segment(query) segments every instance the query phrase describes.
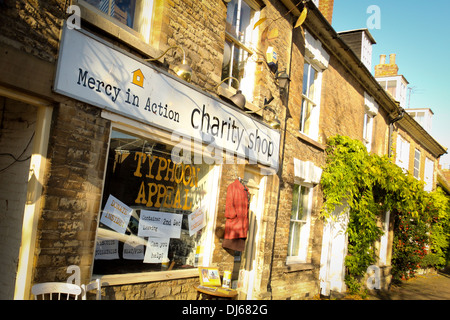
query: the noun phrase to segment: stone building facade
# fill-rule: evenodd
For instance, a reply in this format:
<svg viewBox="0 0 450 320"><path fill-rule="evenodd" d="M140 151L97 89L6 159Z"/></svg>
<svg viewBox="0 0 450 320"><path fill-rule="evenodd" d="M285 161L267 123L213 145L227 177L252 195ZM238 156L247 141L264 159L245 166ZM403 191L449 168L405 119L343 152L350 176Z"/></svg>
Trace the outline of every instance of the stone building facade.
<svg viewBox="0 0 450 320"><path fill-rule="evenodd" d="M56 0L16 1L5 0L0 3L0 101L2 105L0 148L2 154L11 154L9 158L0 157L2 186L1 207L1 253L0 299L30 299L32 284L49 281L67 281L67 266L78 265L82 284L100 278L103 299L195 299L199 265L231 271L241 299L310 299L322 292L345 291L342 260L345 255L345 237L333 240L329 222L319 218L323 197L320 185L321 171L326 161L325 148L328 137L339 134L363 141L372 152L387 154L394 136L389 124L401 113L398 105L379 85L358 57L331 27L333 1L307 2L308 14L302 27L293 28L304 7L291 1L231 0L179 1L154 0L128 1L131 5L114 9L110 1L60 1ZM244 252L224 248L228 186L240 178L249 190L249 229ZM126 231L106 221L111 199L127 212ZM172 229L164 229L167 234L151 234L154 223L140 229L139 219L157 219L162 212L171 219ZM183 56L192 69L190 80L178 78L175 71ZM177 166L170 155L180 147L185 158L194 161ZM192 229L188 219L194 214L205 215L201 229ZM232 102L239 88L247 98L242 108ZM150 256L149 243L158 243L168 251ZM172 133L189 127L199 129L187 132L187 141ZM427 149L430 157L438 157L442 150L431 139L435 149ZM283 71L291 77L287 87L280 88ZM240 136L246 133L247 149L241 149ZM408 130L400 121L396 123L398 131ZM242 14L239 20L232 13Z"/></svg>

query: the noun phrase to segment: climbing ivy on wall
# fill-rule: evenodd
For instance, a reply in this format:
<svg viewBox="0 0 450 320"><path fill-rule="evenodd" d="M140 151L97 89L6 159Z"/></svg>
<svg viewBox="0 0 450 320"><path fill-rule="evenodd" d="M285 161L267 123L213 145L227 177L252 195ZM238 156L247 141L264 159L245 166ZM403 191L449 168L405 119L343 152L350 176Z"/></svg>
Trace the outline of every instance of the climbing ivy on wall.
<svg viewBox="0 0 450 320"><path fill-rule="evenodd" d="M421 267L425 263L440 265L444 263L449 244L450 225L449 220L450 212L448 199L441 191L429 192L423 191L423 183L405 173L387 157L368 153L365 147L360 141L338 135L329 139L327 150L327 163L324 169L321 181L325 199L321 213L322 217L329 219L333 217L333 210L345 202L348 206L349 220L347 228L348 240L348 252L345 260L346 272L345 282L350 291L359 291L362 279L368 267L377 261L374 244L383 234L379 222L382 216L389 210L394 220L394 231L395 237L393 246L392 273L394 277L400 278L406 273Z"/></svg>

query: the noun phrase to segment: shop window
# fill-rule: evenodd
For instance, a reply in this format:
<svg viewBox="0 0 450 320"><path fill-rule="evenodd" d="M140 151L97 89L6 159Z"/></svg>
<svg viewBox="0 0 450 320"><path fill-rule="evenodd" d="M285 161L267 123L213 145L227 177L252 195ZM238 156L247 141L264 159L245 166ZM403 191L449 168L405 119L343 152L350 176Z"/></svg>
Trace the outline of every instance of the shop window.
<svg viewBox="0 0 450 320"><path fill-rule="evenodd" d="M240 84L240 88L238 88L238 83L230 78L226 83L231 87L242 90L248 101L253 94L254 62L249 59L253 54L252 48L255 41L257 34L253 29L254 24L259 17L259 7L251 1L237 0L231 0L227 5L226 34L222 70L222 80L231 76L239 80Z"/></svg>
<svg viewBox="0 0 450 320"><path fill-rule="evenodd" d="M193 268L204 265L203 254L211 241L207 231L212 225L216 214L209 204L214 203L212 193L217 191L217 178L213 176L214 166L204 163L194 165L194 155L187 155L183 158L171 156L173 147L158 141L129 134L114 129L111 136L96 244L93 273L99 275L165 271Z"/></svg>
<svg viewBox="0 0 450 320"><path fill-rule="evenodd" d="M78 4L82 5L117 24L124 27L130 31L133 30L139 34L142 38L148 42L153 9L153 0L78 0Z"/></svg>
<svg viewBox="0 0 450 320"><path fill-rule="evenodd" d="M302 185L294 184L293 193L293 198L290 222L290 226L287 263L303 263L307 261L307 251L309 242L310 226L311 205L312 201L312 188Z"/></svg>

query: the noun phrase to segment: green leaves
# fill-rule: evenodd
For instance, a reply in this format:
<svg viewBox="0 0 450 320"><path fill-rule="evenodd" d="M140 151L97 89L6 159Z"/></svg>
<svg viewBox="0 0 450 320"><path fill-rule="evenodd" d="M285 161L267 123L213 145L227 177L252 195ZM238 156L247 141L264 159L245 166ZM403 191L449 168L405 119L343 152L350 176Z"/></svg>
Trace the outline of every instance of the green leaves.
<svg viewBox="0 0 450 320"><path fill-rule="evenodd" d="M346 201L349 207L350 219L347 229L348 237L348 255L346 259L347 274L346 283L353 285L357 279L361 280L368 266L376 262L377 258L373 249L375 243L383 233L379 226L380 218L388 210L392 211L394 219L398 219L400 215L404 216L408 223L413 223L408 229L408 235L404 235L406 229L400 229L398 222L395 229L397 244L394 240L393 259L393 273L404 273L419 266L421 259L427 257L422 248L417 247L419 243L429 243L431 257L425 260L432 261L443 261L450 244L450 201L442 191L427 192L423 190L423 182L419 181L410 175L405 173L386 156L380 156L373 154L368 154L365 147L360 141L338 135L330 138L326 149L327 157L326 166L323 170L321 183L325 198L321 213L322 218L330 218L335 208Z"/></svg>

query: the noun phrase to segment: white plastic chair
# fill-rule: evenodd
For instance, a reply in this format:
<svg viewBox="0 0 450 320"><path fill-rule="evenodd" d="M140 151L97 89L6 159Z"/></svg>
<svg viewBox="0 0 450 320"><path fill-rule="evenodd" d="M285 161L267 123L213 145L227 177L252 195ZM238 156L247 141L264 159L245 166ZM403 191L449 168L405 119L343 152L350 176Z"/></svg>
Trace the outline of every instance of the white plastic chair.
<svg viewBox="0 0 450 320"><path fill-rule="evenodd" d="M101 300L101 284L100 279L95 279L97 280L93 281L86 285L84 284L81 285L82 291L82 300L86 300L87 294L87 292L92 290L96 290L96 300Z"/></svg>
<svg viewBox="0 0 450 320"><path fill-rule="evenodd" d="M58 282L48 282L46 283L35 284L32 288L32 292L35 297L35 300L78 300L78 299L82 292L82 288L79 286L74 284Z"/></svg>

